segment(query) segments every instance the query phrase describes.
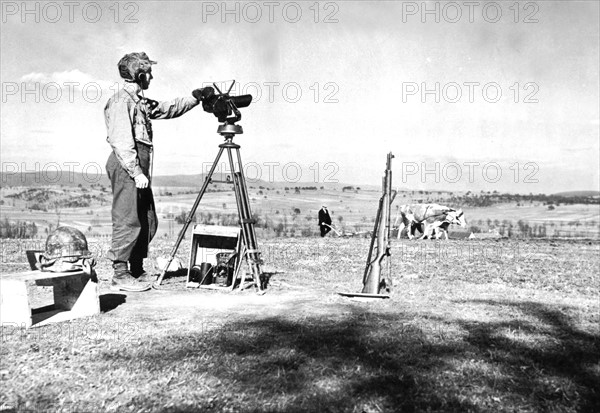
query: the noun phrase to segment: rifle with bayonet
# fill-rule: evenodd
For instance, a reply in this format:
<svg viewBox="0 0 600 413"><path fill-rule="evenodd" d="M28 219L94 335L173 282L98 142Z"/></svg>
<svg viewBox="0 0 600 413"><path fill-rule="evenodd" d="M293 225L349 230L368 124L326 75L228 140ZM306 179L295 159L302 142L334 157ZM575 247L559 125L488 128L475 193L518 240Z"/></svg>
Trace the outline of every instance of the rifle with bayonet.
<svg viewBox="0 0 600 413"><path fill-rule="evenodd" d="M390 277L382 276L382 271L384 258L390 256L391 205L397 192L392 191L392 180L391 161L394 156L391 152L387 156L387 161L382 184L382 196L379 201L379 205L372 237L366 266L363 279L363 288L362 293L369 294L376 294L389 293L391 289L391 281ZM376 242L377 252L373 259L373 249Z"/></svg>

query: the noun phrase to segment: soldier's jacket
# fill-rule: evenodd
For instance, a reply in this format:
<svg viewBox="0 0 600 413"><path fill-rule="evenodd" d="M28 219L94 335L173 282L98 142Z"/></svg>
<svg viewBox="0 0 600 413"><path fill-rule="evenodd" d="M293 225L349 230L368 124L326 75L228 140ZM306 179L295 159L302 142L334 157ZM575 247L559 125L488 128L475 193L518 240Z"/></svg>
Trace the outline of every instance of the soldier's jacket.
<svg viewBox="0 0 600 413"><path fill-rule="evenodd" d="M107 128L107 140L111 146L119 162L132 178L142 173L136 150L136 141L152 148L152 134L151 119L169 119L179 117L200 103L193 97L177 98L171 101L159 102L151 101L140 96L141 88L136 83L125 83L124 87L108 100L104 110L105 120Z"/></svg>

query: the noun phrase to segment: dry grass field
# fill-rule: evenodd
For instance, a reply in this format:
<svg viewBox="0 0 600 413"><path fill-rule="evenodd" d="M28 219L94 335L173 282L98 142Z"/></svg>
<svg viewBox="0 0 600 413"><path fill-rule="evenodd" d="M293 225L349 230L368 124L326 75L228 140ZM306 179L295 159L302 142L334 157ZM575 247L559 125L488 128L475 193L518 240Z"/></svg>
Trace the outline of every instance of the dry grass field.
<svg viewBox="0 0 600 413"><path fill-rule="evenodd" d="M251 291L227 293L185 289L183 275L175 274L164 282L164 290L141 293L116 293L108 291L109 263L101 257L97 269L101 285L101 316L26 330L4 325L2 330L0 411L117 412L398 412L425 411L454 412L592 412L600 409L599 243L595 241L541 240L537 241L511 240L487 241L451 240L447 242L394 240L390 262L394 288L390 299L373 302L360 302L341 297L337 292L360 292L369 240L356 238L284 238L259 240L271 282L266 295L260 296ZM27 269L17 240L5 253L1 272ZM150 261L169 252L173 241L160 239L153 243ZM177 256L186 263L189 246L184 241Z"/></svg>
<svg viewBox="0 0 600 413"><path fill-rule="evenodd" d="M322 205L327 205L332 215L333 224L339 232L346 233L366 232L372 229L381 192L373 187L347 190L341 184L315 189L300 189L296 192L292 184L267 187L249 184L249 194L253 213L259 218L258 233L261 238L271 238L278 235L289 236L314 235L318 232L317 223L317 214ZM35 222L38 227L37 239L45 240L47 231L59 224L73 226L84 232L89 239L99 239L103 241L110 236L111 226L110 211L111 189L99 185L93 188L86 187L4 188L0 190L2 218L11 221ZM469 207L453 202L453 206L463 208L469 227L475 226L483 232L501 225L513 225L518 236L517 223L521 221L530 225L546 226L546 236L600 238L600 210L597 204L563 204L550 211L542 202L500 203L484 207ZM189 212L197 194L197 188L185 187L160 187L154 189L159 225L157 237L175 239L182 225L175 218ZM220 219L232 219L237 213L233 192L215 184L214 188L222 191L206 193L197 212L198 220L207 220L216 225ZM422 195L417 191L400 191L394 202L392 220L396 219L400 204L423 202L451 202L449 192ZM83 200L89 202L89 206L82 207L72 206ZM285 229L278 234L273 230L278 226ZM34 209L42 205L46 210ZM65 208L60 203L72 205Z"/></svg>

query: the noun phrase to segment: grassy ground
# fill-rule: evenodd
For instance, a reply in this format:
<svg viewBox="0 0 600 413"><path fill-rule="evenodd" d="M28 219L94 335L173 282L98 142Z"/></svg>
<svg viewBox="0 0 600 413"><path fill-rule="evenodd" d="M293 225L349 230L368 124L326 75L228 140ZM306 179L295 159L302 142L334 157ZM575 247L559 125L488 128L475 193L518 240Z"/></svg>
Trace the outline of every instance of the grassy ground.
<svg viewBox="0 0 600 413"><path fill-rule="evenodd" d="M335 294L340 291L359 292L369 240L359 239L272 239L261 243L271 280L267 295L259 296L250 291L227 294L209 291L185 290L182 276L166 279L164 290L137 294L111 293L106 288L109 276L108 262L101 259L97 270L101 281L103 315L26 331L3 325L0 410L181 412L188 411L274 412L521 411L597 411L600 407L599 255L600 243L581 241L394 241L390 263L395 287L391 299L368 303L353 301ZM156 241L151 258L169 253L172 242ZM189 246L183 244L178 256L185 262Z"/></svg>

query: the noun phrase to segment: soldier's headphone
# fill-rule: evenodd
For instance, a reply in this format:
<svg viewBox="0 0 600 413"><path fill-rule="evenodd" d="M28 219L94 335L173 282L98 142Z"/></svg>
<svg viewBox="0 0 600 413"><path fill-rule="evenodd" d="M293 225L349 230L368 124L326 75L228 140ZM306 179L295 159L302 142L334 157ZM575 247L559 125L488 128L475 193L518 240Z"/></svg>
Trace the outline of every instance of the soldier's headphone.
<svg viewBox="0 0 600 413"><path fill-rule="evenodd" d="M147 74L142 70L138 70L138 72L136 76L136 81L140 82L144 81L145 83L147 76Z"/></svg>

